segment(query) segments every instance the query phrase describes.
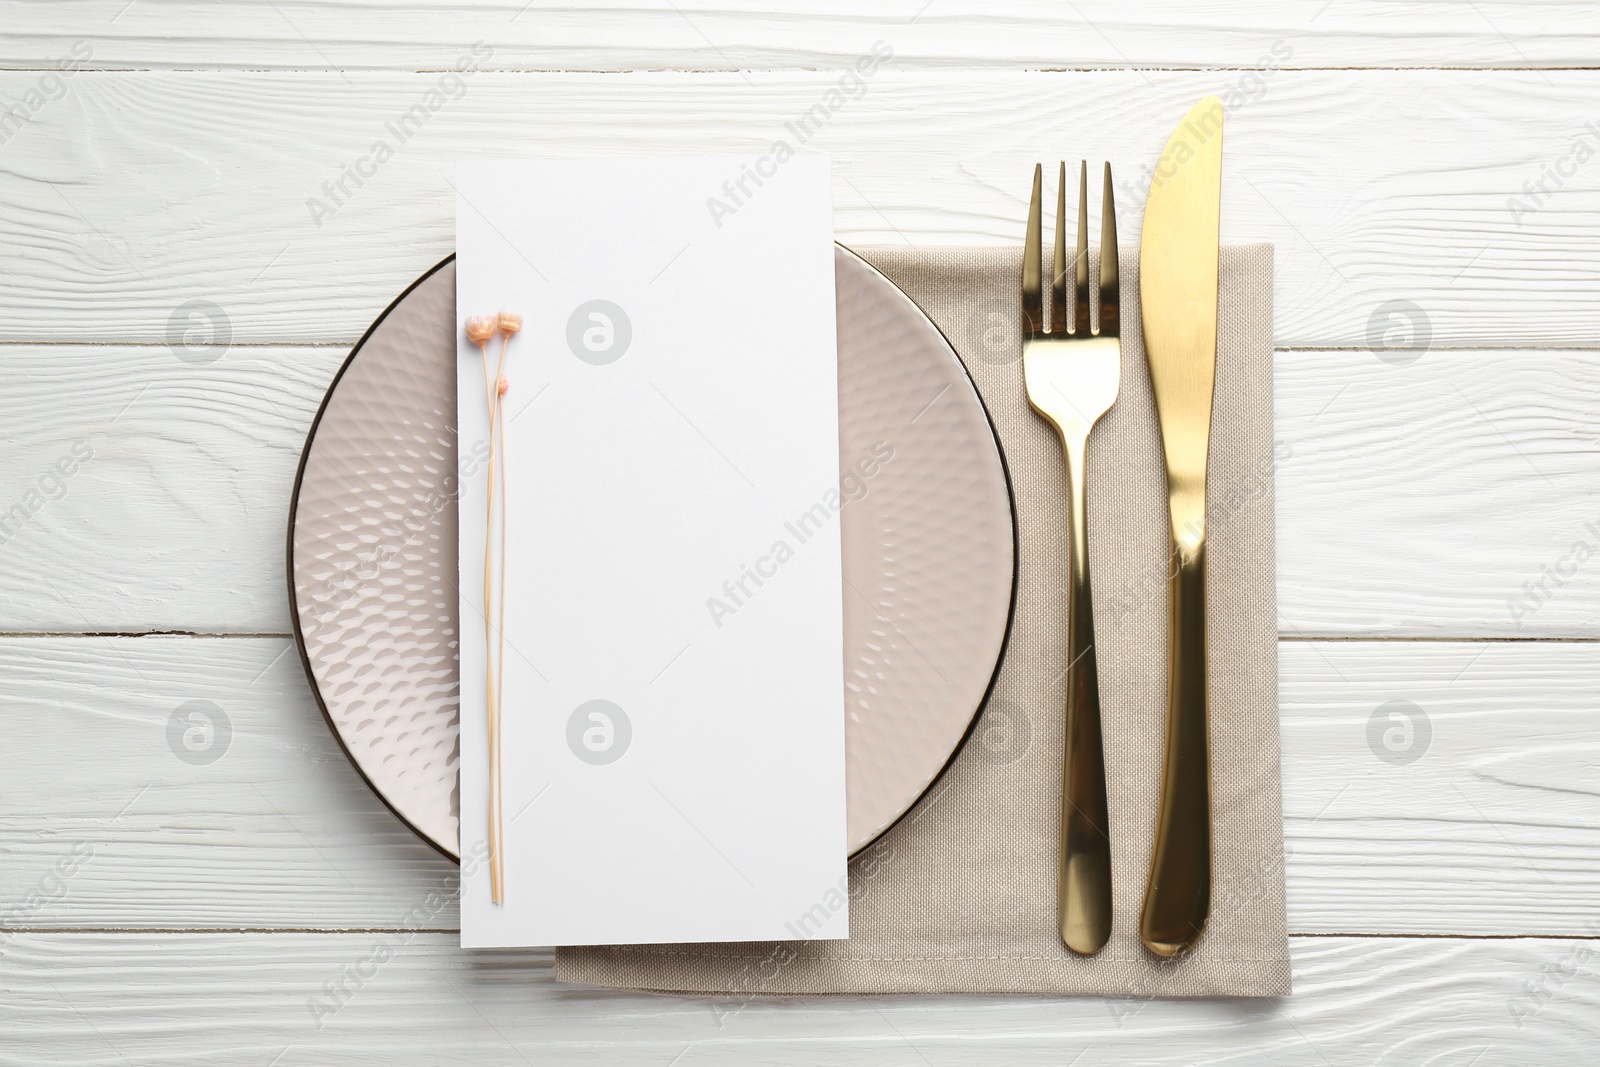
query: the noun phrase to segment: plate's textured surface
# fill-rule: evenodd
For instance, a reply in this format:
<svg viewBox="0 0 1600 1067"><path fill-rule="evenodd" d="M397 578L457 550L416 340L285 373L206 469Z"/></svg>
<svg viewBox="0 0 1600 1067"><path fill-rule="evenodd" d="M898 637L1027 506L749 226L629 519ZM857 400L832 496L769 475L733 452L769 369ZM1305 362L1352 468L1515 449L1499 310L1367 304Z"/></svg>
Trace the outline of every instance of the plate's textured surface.
<svg viewBox="0 0 1600 1067"><path fill-rule="evenodd" d="M864 457L888 456L842 510L848 819L851 850L862 847L906 811L937 775L961 740L992 678L1009 619L1014 563L1010 495L995 439L975 389L947 342L916 305L873 268L843 249L836 255L842 487L850 487L849 474Z"/></svg>
<svg viewBox="0 0 1600 1067"><path fill-rule="evenodd" d="M933 781L961 741L988 687L1003 644L1011 605L1014 559L1010 496L997 444L973 386L944 338L913 303L867 263L842 248L837 253L841 474L837 499L843 541L847 770L850 849L860 848L898 818ZM296 622L314 684L337 734L373 788L422 835L451 855L458 850L455 491L477 468L477 456L457 456L454 428L454 268L447 262L416 285L372 328L336 381L307 447L291 533Z"/></svg>
<svg viewBox="0 0 1600 1067"><path fill-rule="evenodd" d="M375 324L336 378L308 441L291 522L291 578L295 599L295 621L314 687L334 729L359 770L384 800L422 836L453 855L458 841L457 537L454 494L459 484L455 435L455 273L453 259L423 278Z"/></svg>

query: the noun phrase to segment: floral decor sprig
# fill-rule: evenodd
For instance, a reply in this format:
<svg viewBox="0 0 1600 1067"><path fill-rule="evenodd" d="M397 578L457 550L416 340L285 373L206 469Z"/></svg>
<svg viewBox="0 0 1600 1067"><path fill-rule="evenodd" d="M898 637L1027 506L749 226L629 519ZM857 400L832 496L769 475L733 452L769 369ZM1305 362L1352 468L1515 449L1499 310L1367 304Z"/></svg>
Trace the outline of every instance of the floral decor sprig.
<svg viewBox="0 0 1600 1067"><path fill-rule="evenodd" d="M506 457L503 410L509 382L504 372L509 340L523 328L522 316L503 311L496 316L473 316L464 322L467 338L479 347L482 357L490 435L485 532L484 585L485 684L488 725L490 797L489 806L489 860L492 901L503 904L504 887L501 747L501 717L503 712L506 521ZM488 346L497 331L502 335L497 365L491 375ZM498 509L500 534L498 559L494 552L495 515Z"/></svg>

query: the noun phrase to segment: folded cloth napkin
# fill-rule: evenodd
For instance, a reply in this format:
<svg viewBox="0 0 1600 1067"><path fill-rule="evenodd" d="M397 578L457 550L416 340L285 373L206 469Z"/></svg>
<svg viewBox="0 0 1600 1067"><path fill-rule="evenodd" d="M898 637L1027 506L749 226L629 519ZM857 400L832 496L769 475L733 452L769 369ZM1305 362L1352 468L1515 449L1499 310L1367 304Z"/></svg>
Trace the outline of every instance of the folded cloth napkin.
<svg viewBox="0 0 1600 1067"><path fill-rule="evenodd" d="M1222 248L1218 355L1208 481L1208 592L1214 878L1210 923L1194 950L1176 961L1162 961L1142 948L1136 932L1156 819L1165 728L1168 544L1163 463L1138 310L1137 256L1125 256L1122 265L1122 375L1119 399L1091 436L1088 455L1088 514L1113 859L1114 926L1110 941L1096 957L1078 958L1062 945L1056 923L1067 603L1067 487L1058 437L1027 404L1021 366L1018 249L857 250L919 304L952 342L989 409L1009 466L1020 538L1017 598L1011 636L991 696L963 750L918 806L850 864L850 939L837 941L560 948L557 979L607 986L726 994L732 1004L763 994L931 992L1089 993L1140 996L1263 996L1289 993L1290 971L1285 921L1276 656L1273 471L1290 449L1273 441L1272 246Z"/></svg>

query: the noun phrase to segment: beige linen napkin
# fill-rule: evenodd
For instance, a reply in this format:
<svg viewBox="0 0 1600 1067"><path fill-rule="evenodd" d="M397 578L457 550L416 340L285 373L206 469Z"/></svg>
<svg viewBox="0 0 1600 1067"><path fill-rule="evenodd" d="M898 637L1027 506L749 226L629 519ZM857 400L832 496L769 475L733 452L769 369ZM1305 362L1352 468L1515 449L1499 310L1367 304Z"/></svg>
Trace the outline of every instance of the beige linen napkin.
<svg viewBox="0 0 1600 1067"><path fill-rule="evenodd" d="M1114 930L1109 944L1094 958L1077 958L1061 944L1055 921L1066 632L1067 491L1059 439L1027 405L1018 330L1020 249L857 250L921 305L957 349L990 411L1010 469L1020 538L1017 599L1010 641L990 699L964 750L916 808L851 863L849 940L563 948L557 953L557 979L610 986L727 994L727 1009L761 994L923 992L1099 993L1140 996L1277 995L1291 989L1284 898L1276 656L1273 470L1289 453L1273 441L1272 247L1253 245L1222 248L1219 347L1208 485L1208 564L1214 872L1211 921L1196 949L1177 961L1160 961L1141 947L1136 933L1155 823L1165 726L1167 566L1164 472L1138 311L1137 257L1123 258L1122 379L1119 400L1090 438L1088 504L1113 858Z"/></svg>

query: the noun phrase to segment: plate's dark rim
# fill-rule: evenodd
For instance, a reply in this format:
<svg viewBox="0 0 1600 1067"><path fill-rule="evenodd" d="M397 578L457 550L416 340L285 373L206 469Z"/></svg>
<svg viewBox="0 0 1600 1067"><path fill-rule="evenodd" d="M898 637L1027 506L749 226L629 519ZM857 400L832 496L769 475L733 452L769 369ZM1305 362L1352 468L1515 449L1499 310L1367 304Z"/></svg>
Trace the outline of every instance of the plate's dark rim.
<svg viewBox="0 0 1600 1067"><path fill-rule="evenodd" d="M987 405L958 351L932 317L908 294L877 268L853 250L840 244L836 245L883 279L902 299L910 303L938 334L964 377L986 420L999 460L1007 494L1012 538L1011 587L1005 627L993 671L965 731L945 762L931 778L928 785L898 816L848 857L854 859L879 842L921 804L939 784L972 737L992 694L1007 653L1013 628L1017 600L1020 545L1014 486L1004 448Z"/></svg>
<svg viewBox="0 0 1600 1067"><path fill-rule="evenodd" d="M399 820L419 838L446 858L459 864L459 858L409 820L385 795L365 773L334 722L322 695L311 663L301 626L295 584L295 554L294 537L303 479L308 459L324 414L342 378L364 346L391 313L417 288L457 258L452 253L416 279L385 308L354 345L330 383L308 431L297 468L290 503L286 540L286 578L294 641L312 693L327 725L350 764L370 789Z"/></svg>
<svg viewBox="0 0 1600 1067"><path fill-rule="evenodd" d="M459 864L460 858L413 824L385 795L363 771L332 718L320 689L311 663L300 622L295 581L294 535L305 468L324 414L344 374L381 324L414 290L457 258L453 253L422 274L386 306L353 347L328 386L309 429L296 470L289 510L286 538L286 583L295 645L312 694L329 729L349 763L379 800L412 832L441 855ZM851 859L865 852L903 821L938 785L972 737L992 693L1008 651L1014 623L1018 589L1018 563L1020 552L1014 486L1006 454L987 405L955 347L930 315L885 274L853 250L836 242L836 246L883 280L924 318L940 337L984 414L1000 463L1008 500L1011 530L1011 586L1005 627L993 672L963 734L944 763L921 792L895 819L850 854Z"/></svg>

